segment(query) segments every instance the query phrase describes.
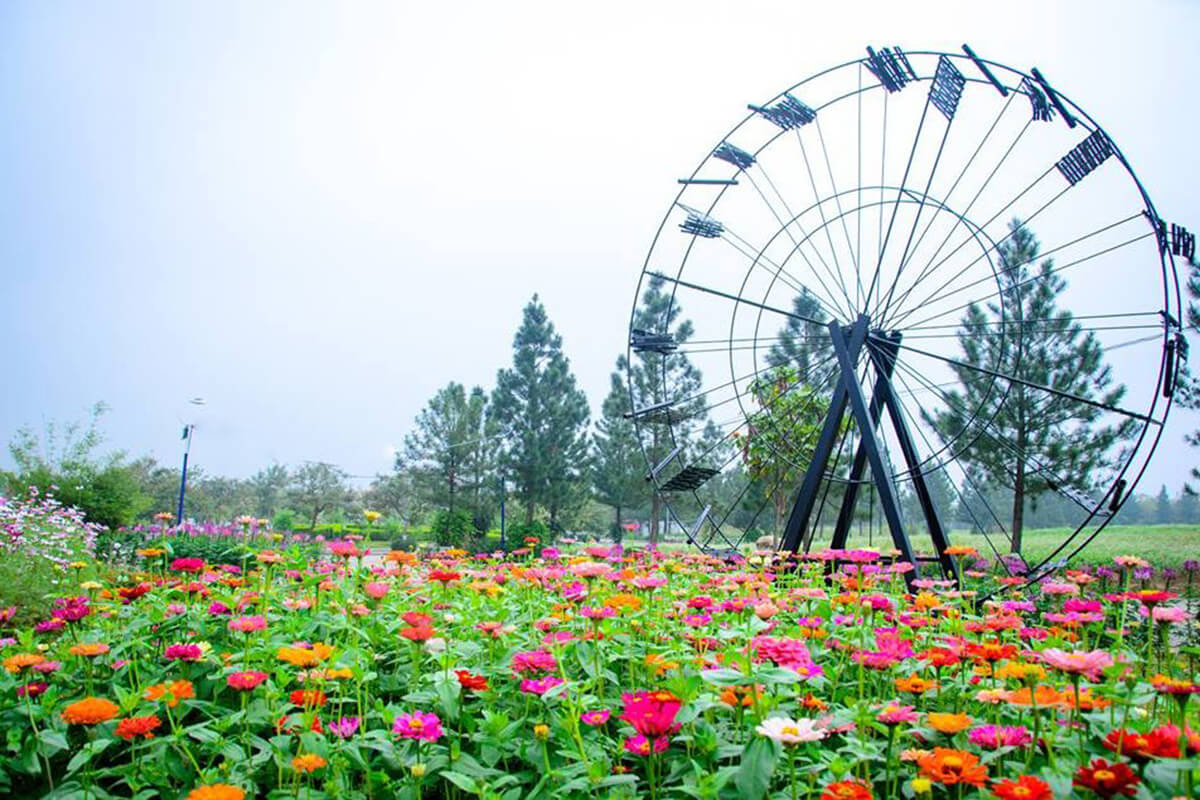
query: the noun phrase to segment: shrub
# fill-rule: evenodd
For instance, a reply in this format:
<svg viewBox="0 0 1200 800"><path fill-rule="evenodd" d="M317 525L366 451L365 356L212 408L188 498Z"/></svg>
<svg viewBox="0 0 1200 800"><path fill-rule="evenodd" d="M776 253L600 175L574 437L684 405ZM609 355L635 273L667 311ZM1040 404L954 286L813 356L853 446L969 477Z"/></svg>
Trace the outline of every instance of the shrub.
<svg viewBox="0 0 1200 800"><path fill-rule="evenodd" d="M99 526L85 521L82 511L64 505L51 495L44 494L32 487L25 499L11 499L0 496L0 570L0 607L17 606L22 617L27 618L42 615L48 606L50 595L68 593L78 587L67 585L73 582L68 573L70 563L92 559Z"/></svg>
<svg viewBox="0 0 1200 800"><path fill-rule="evenodd" d="M440 547L465 546L476 532L472 515L468 511L459 509L454 511L442 510L435 515L432 528L435 543Z"/></svg>
<svg viewBox="0 0 1200 800"><path fill-rule="evenodd" d="M298 523L298 515L294 510L285 508L276 512L272 521L272 527L276 530L295 530Z"/></svg>

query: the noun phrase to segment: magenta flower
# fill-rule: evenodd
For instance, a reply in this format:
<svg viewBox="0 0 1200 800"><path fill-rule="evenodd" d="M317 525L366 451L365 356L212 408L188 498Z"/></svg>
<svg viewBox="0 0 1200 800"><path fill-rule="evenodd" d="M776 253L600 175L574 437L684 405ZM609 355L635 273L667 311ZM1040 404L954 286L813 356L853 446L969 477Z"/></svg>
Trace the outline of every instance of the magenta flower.
<svg viewBox="0 0 1200 800"><path fill-rule="evenodd" d="M520 689L524 692L541 696L556 686L561 685L565 681L551 674L540 679L526 679L521 682Z"/></svg>
<svg viewBox="0 0 1200 800"><path fill-rule="evenodd" d="M984 749L993 750L1002 747L1012 747L1025 746L1032 743L1032 737L1028 729L1023 726L987 725L971 730L968 735L969 740L975 745Z"/></svg>
<svg viewBox="0 0 1200 800"><path fill-rule="evenodd" d="M682 725L674 721L682 706L681 700L668 691L626 693L622 695L624 707L621 719L629 723L641 735L654 737L664 737L676 733Z"/></svg>
<svg viewBox="0 0 1200 800"><path fill-rule="evenodd" d="M164 655L168 660L176 660L194 662L203 659L203 652L199 645L193 644L173 644L166 648Z"/></svg>
<svg viewBox="0 0 1200 800"><path fill-rule="evenodd" d="M397 734L402 738L424 740L432 743L444 735L440 719L436 714L419 712L409 714L399 714L393 726L393 732Z"/></svg>
<svg viewBox="0 0 1200 800"><path fill-rule="evenodd" d="M328 728L329 732L338 737L344 739L349 738L355 734L359 727L361 720L357 717L342 717L336 721L328 723Z"/></svg>
<svg viewBox="0 0 1200 800"><path fill-rule="evenodd" d="M514 655L511 662L511 668L513 672L518 674L527 671L536 671L551 672L557 668L557 661L551 653L541 650L519 652Z"/></svg>
<svg viewBox="0 0 1200 800"><path fill-rule="evenodd" d="M172 561L170 565L170 569L181 572L190 573L196 573L204 570L204 560L200 558L177 558Z"/></svg>
<svg viewBox="0 0 1200 800"><path fill-rule="evenodd" d="M640 734L627 738L624 742L624 749L631 754L646 757L652 753L662 753L668 748L669 742L667 736L662 736L654 738L652 743L645 735Z"/></svg>
<svg viewBox="0 0 1200 800"><path fill-rule="evenodd" d="M585 724L591 726L599 726L605 724L609 719L611 715L611 711L604 709L603 710L589 711L581 714L581 721Z"/></svg>

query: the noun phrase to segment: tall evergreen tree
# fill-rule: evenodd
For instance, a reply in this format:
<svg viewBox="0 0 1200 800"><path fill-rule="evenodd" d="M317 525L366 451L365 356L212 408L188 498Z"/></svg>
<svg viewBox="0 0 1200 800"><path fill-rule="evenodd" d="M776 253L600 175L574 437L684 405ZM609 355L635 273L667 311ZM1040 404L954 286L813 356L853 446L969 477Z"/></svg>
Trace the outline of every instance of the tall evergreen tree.
<svg viewBox="0 0 1200 800"><path fill-rule="evenodd" d="M799 381L811 385L815 379L813 372L833 355L830 335L825 325L807 320L826 321L826 315L816 296L803 286L801 292L793 297L793 313L798 317L789 317L778 338L767 351L766 360L771 367L788 366L795 370ZM806 316L808 320L798 319Z"/></svg>
<svg viewBox="0 0 1200 800"><path fill-rule="evenodd" d="M536 293L524 309L522 323L513 340L513 367L499 370L492 398L493 416L504 442L500 452L500 462L525 510L526 523L532 523L537 506L544 506L549 514L552 527L557 524L560 513L583 496L579 489L586 466L588 406L586 397L577 386L568 361L562 351L562 342Z"/></svg>
<svg viewBox="0 0 1200 800"><path fill-rule="evenodd" d="M1163 525L1171 523L1173 518L1171 498L1166 485L1162 484L1156 499L1156 512L1154 520L1154 524Z"/></svg>
<svg viewBox="0 0 1200 800"><path fill-rule="evenodd" d="M1100 408L1015 382L986 393L980 387L986 375L978 369L995 370L1029 382L1112 406L1118 404L1126 391L1123 385L1112 386L1111 368L1103 362L1103 349L1093 332L1086 333L1070 312L1056 304L1067 283L1055 272L1050 258L1035 266L1041 247L1034 235L1018 219L1010 222L1010 236L997 248L1000 259L1000 301L981 306L973 302L966 310L958 333L964 366L953 367L962 388L945 394L946 408L933 414L930 420L947 437L967 433L963 440L971 442L961 454L968 462L979 466L989 479L1011 489L1011 551L1021 551L1025 508L1059 481L1087 492L1111 463L1113 447L1132 430L1132 419L1113 425L1100 424ZM982 403L979 418L991 420L982 436L977 424L967 432L976 405ZM1053 476L1044 473L1042 466L1055 470ZM996 335L998 331L1014 331L1013 335Z"/></svg>
<svg viewBox="0 0 1200 800"><path fill-rule="evenodd" d="M612 507L615 515L613 532L614 540L621 536L622 512L643 500L647 492L645 477L646 467L632 422L625 416L629 410L629 395L625 379L628 363L623 355L617 360L617 370L612 373L610 391L603 403L601 417L597 422L593 440L592 479L596 497L600 502Z"/></svg>
<svg viewBox="0 0 1200 800"><path fill-rule="evenodd" d="M395 472L409 470L419 491L431 505L452 511L467 508L474 512L477 499L476 491L484 470L480 465L486 443L480 441L483 435L486 399L482 389L477 387L468 396L463 384L451 382L437 392L415 420L416 428L405 437L404 450L396 457Z"/></svg>
<svg viewBox="0 0 1200 800"><path fill-rule="evenodd" d="M704 398L695 396L701 386L701 373L684 352L659 353L647 350L636 354L634 361L629 365L632 393L637 409L671 403L670 414L680 422L671 430L665 425L647 422L643 439L647 459L652 463L659 463L677 446L683 447L684 454L690 450L703 427L704 413ZM664 291L664 280L652 277L634 314L632 327L660 334L670 334L676 344L685 344L695 332L691 320L681 319L683 309L671 293ZM652 494L649 527L649 543L651 547L657 546L662 505L661 497L656 492Z"/></svg>

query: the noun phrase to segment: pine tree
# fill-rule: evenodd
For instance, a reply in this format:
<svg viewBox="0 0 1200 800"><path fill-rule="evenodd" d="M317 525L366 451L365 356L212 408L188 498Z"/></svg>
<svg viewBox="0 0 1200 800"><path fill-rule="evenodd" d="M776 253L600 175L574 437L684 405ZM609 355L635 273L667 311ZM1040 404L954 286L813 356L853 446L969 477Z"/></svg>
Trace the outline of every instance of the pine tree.
<svg viewBox="0 0 1200 800"><path fill-rule="evenodd" d="M1166 485L1163 483L1156 498L1156 511L1154 520L1154 524L1161 525L1171 524L1173 515L1171 498Z"/></svg>
<svg viewBox="0 0 1200 800"><path fill-rule="evenodd" d="M1067 286L1047 258L1034 268L1041 247L1036 238L1018 219L1010 223L1010 236L999 245L1000 303L972 304L966 309L958 335L964 366L953 367L962 388L945 394L946 408L932 415L931 421L947 439L963 434L962 458L981 468L990 481L1011 488L1011 551L1021 551L1025 507L1060 482L1088 492L1110 463L1112 447L1132 430L1132 419L1115 425L1097 424L1102 412L1098 407L1002 378L989 390L989 377L978 369L993 370L1042 386L1108 405L1118 405L1125 392L1123 385L1112 386L1111 368L1103 362L1103 349L1093 332L1085 333L1069 311L1058 307L1057 298ZM988 420L986 429L971 421L979 405L977 420Z"/></svg>
<svg viewBox="0 0 1200 800"><path fill-rule="evenodd" d="M623 511L644 500L648 488L645 479L646 467L632 422L626 416L629 410L629 394L625 379L627 372L627 362L624 356L619 356L616 370L612 373L610 391L602 405L601 417L597 422L593 440L592 477L595 495L599 502L612 507L615 515L613 533L614 540L620 540Z"/></svg>
<svg viewBox="0 0 1200 800"><path fill-rule="evenodd" d="M646 421L643 425L641 435L646 458L652 464L660 463L677 445L682 448L677 462L683 465L696 442L704 421L704 397L695 397L701 386L701 373L683 352L660 353L647 350L636 354L629 368L633 399L637 410L669 403L671 416L678 421L672 430L667 425ZM681 319L682 308L672 294L663 290L664 280L652 277L634 314L632 327L660 334L670 334L677 345L682 345L690 339L694 332L691 320ZM656 492L652 493L649 526L649 547L657 547L662 503L661 496Z"/></svg>
<svg viewBox="0 0 1200 800"><path fill-rule="evenodd" d="M493 418L504 443L500 453L501 464L525 510L526 523L532 523L537 505L545 506L553 529L561 512L584 496L580 488L586 466L588 406L586 397L578 387L562 348L562 342L536 293L524 309L522 323L514 338L512 367L498 371L496 386L492 396Z"/></svg>
<svg viewBox="0 0 1200 800"><path fill-rule="evenodd" d="M483 435L486 406L486 398L481 388L473 388L469 400L464 385L452 381L437 392L417 417L415 430L406 436L404 450L396 458L395 471L410 470L415 484L428 503L452 512L459 509L476 510L477 492L487 469L483 460L486 443L480 441Z"/></svg>
<svg viewBox="0 0 1200 800"><path fill-rule="evenodd" d="M825 321L826 315L819 300L804 286L793 299L793 313L797 316L789 317L776 342L772 344L767 353L766 360L771 367L788 366L796 370L799 381L812 385L815 381L814 372L832 357L832 344L827 326L809 320Z"/></svg>

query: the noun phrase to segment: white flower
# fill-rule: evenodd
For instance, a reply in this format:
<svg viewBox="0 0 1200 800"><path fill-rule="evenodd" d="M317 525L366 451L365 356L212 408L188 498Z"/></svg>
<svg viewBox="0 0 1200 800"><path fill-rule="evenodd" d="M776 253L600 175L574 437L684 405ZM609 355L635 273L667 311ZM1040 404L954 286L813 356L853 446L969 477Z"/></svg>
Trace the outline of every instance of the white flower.
<svg viewBox="0 0 1200 800"><path fill-rule="evenodd" d="M756 727L756 733L785 745L792 745L804 742L818 741L827 735L827 730L817 725L814 720L806 718L795 720L784 717L773 717L765 720Z"/></svg>

